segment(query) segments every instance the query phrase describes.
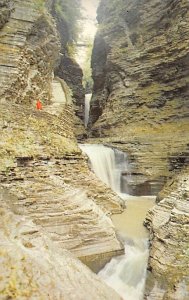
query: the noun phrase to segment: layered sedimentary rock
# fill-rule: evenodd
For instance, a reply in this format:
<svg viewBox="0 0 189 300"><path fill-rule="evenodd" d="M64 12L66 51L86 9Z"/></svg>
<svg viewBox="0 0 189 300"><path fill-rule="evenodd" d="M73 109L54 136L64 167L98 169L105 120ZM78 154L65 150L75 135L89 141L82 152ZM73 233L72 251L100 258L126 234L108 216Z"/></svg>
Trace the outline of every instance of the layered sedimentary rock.
<svg viewBox="0 0 189 300"><path fill-rule="evenodd" d="M11 10L11 0L1 0L0 3L0 30L3 27L8 20L10 16Z"/></svg>
<svg viewBox="0 0 189 300"><path fill-rule="evenodd" d="M75 255L79 257L95 270L97 270L112 256L123 251L123 247L117 239L115 234L115 230L109 218L105 216L105 213L118 212L122 210L118 197L103 184L98 181L93 173L89 171L86 159L82 154L77 145L72 129L72 115L68 107L65 107L60 117L44 112L35 112L28 108L23 107L21 112L19 105L1 105L1 145L3 146L0 153L1 159L1 168L0 177L2 185L18 197L12 204L15 210L25 215L29 215L34 221L42 226L51 234L53 239L63 248L71 250ZM103 258L99 262L99 256Z"/></svg>
<svg viewBox="0 0 189 300"><path fill-rule="evenodd" d="M145 223L150 230L150 237L152 244L150 252L149 269L150 270L147 282L147 291L146 299L162 299L169 300L174 299L185 300L189 298L189 247L189 234L188 236L189 228L189 170L187 169L170 181L161 193L162 200L151 210L148 212ZM167 195L164 198L163 195Z"/></svg>
<svg viewBox="0 0 189 300"><path fill-rule="evenodd" d="M129 185L134 186L134 193L150 193L151 185L158 183L157 191L161 186L171 170L181 168L186 162L189 151L188 147L189 141L188 131L189 123L189 87L189 76L188 69L189 59L188 55L189 47L189 2L184 0L180 1L156 1L132 1L128 0L108 1L102 0L98 12L99 29L95 41L92 60L94 87L93 96L91 104L90 118L91 136L96 137L103 143L108 143L125 151L130 155L131 175ZM142 183L147 182L147 187ZM140 189L135 188L136 184Z"/></svg>
<svg viewBox="0 0 189 300"><path fill-rule="evenodd" d="M8 190L14 195L9 202L12 211L30 217L35 223L40 224L44 231L48 233L56 245L62 249L67 249L96 271L109 260L112 256L123 252L123 247L116 236L114 227L110 219L107 215L116 212L122 211L120 199L108 188L98 180L88 167L87 160L78 147L74 132L74 112L70 97L70 91L63 81L57 78L52 81L53 71L58 61L60 46L54 21L46 11L44 6L40 6L41 1L13 1L14 7L9 19L1 30L0 81L1 90L0 117L1 140L0 145L0 181L3 187ZM43 111L36 111L35 102L39 96L43 103Z"/></svg>
<svg viewBox="0 0 189 300"><path fill-rule="evenodd" d="M74 116L75 129L75 133L78 138L78 139L83 137L83 135L86 135L84 125L84 100L85 98L84 89L82 85L82 81L83 75L82 71L80 67L75 60L68 55L68 53L66 53L60 57L60 65L56 68L55 73L58 77L63 79L67 83L70 88L72 92L72 97L74 106L75 118Z"/></svg>
<svg viewBox="0 0 189 300"><path fill-rule="evenodd" d="M189 123L189 87L189 75L188 71L189 61L188 53L189 49L189 2L184 0L178 1L161 1L157 0L147 1L122 1L108 1L102 0L98 12L99 29L95 41L92 60L94 88L90 114L90 130L91 140L109 144L128 153L129 165L128 174L124 174L131 193L140 194L157 193L168 178L175 175L157 197L158 204L147 215L146 223L151 233L151 244L147 285L146 299L152 300L159 299L179 299L185 300L189 298L189 287L188 266L189 262L188 249L188 224L189 220L188 201L188 169L184 169L189 163L189 137L188 133Z"/></svg>
<svg viewBox="0 0 189 300"><path fill-rule="evenodd" d="M1 102L4 100L12 102L29 104L33 105L35 101L39 98L46 104L50 100L51 94L50 84L52 80L52 72L57 61L60 47L56 29L55 28L54 23L50 15L44 13L38 6L38 2L30 0L22 1L16 0L18 1L11 1L12 5L12 11L9 19L1 30L0 35L0 90Z"/></svg>
<svg viewBox="0 0 189 300"><path fill-rule="evenodd" d="M63 18L61 14L59 14L56 8L56 4L54 3L51 8L51 12L54 17L56 21L58 32L59 30L61 45L61 55L59 64L55 70L55 74L59 77L65 80L68 85L72 91L75 113L81 119L76 122L77 127L82 125L81 120L84 121L84 106L85 94L83 84L82 86L83 73L80 67L73 57L73 53L71 56L69 53L69 48L74 48L74 45L70 46L69 25L67 21ZM84 127L83 130L84 132Z"/></svg>
<svg viewBox="0 0 189 300"><path fill-rule="evenodd" d="M1 265L0 288L0 299L7 299L63 299L67 300L78 299L108 299L121 299L114 291L109 288L93 273L71 254L67 251L62 249L55 244L41 227L36 225L28 218L18 215L13 214L5 203L11 204L13 197L0 188L0 255Z"/></svg>

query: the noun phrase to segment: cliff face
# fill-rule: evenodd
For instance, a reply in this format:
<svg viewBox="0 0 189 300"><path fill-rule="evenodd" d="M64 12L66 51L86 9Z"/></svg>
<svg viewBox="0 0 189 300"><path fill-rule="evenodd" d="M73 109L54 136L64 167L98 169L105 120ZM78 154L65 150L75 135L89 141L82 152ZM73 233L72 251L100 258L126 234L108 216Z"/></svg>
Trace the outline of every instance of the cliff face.
<svg viewBox="0 0 189 300"><path fill-rule="evenodd" d="M91 136L118 147L130 154L131 171L134 181L138 182L139 191L134 191L140 194L144 189L143 183L150 180L152 184L157 181L164 181L165 177L169 176L169 171L174 169L181 168L188 158L188 151L189 138L187 133L189 124L188 117L189 109L188 94L189 75L188 70L189 58L188 54L189 46L189 2L184 0L180 1L134 1L124 0L106 2L102 0L98 12L99 29L95 41L92 60L94 87L90 116Z"/></svg>
<svg viewBox="0 0 189 300"><path fill-rule="evenodd" d="M189 227L188 223L189 217L189 170L187 169L167 183L166 187L161 193L162 200L150 211L148 212L145 223L150 230L151 248L150 252L149 267L150 272L147 282L147 294L145 299L164 299L170 300L175 299L184 300L189 298L189 282L188 271L189 255L188 251L189 239L188 233Z"/></svg>
<svg viewBox="0 0 189 300"><path fill-rule="evenodd" d="M54 21L47 12L41 1L21 0L12 1L13 10L0 32L1 37L0 72L1 97L0 102L0 129L1 133L0 154L0 184L4 189L9 190L14 197L7 201L8 209L18 214L28 216L35 224L39 224L50 237L58 248L70 250L78 257L94 270L98 270L102 265L114 255L123 252L123 247L117 239L113 225L107 214L122 211L120 199L109 189L105 185L98 181L88 167L86 158L78 147L74 132L74 111L70 96L71 92L65 82L57 78L53 80L53 72L59 60L60 43ZM43 101L43 111L36 111L35 104L38 97ZM69 272L75 272L72 264ZM5 269L9 257L6 253L6 260ZM18 259L22 256L22 249L18 248L21 254ZM76 298L80 298L79 289ZM7 278L11 279L11 272Z"/></svg>
<svg viewBox="0 0 189 300"><path fill-rule="evenodd" d="M0 91L1 102L4 100L16 103L24 103L28 105L33 105L38 98L47 104L50 99L51 93L50 84L52 80L52 73L56 62L58 58L59 47L59 43L56 31L51 17L46 15L46 16L38 10L37 2L28 0L29 1L12 1L12 12L10 16L9 21L5 24L0 33L0 47L1 51L0 60Z"/></svg>
<svg viewBox="0 0 189 300"><path fill-rule="evenodd" d="M179 299L186 300L189 296L188 265L188 221L189 217L188 204L188 184L189 140L188 130L189 126L189 74L188 70L189 62L189 2L184 0L163 1L155 0L150 1L128 0L108 1L102 0L98 10L99 29L95 40L92 59L94 86L90 115L90 134L91 140L106 143L127 152L130 165L130 174L124 174L131 193L140 194L157 193L168 178L172 177L158 196L157 204L148 214L145 222L150 231L150 240L149 277L148 275L145 300L162 299L166 300Z"/></svg>
<svg viewBox="0 0 189 300"><path fill-rule="evenodd" d="M57 28L60 36L61 46L61 53L60 60L59 64L55 70L55 74L59 77L65 80L68 85L72 91L73 97L73 101L75 106L74 109L77 116L83 121L84 119L84 107L85 95L84 88L82 84L83 74L81 68L75 60L69 53L70 42L69 29L69 25L62 16L61 14L58 14L55 3L51 8L51 12L54 17L56 21ZM81 123L79 121L75 124L81 126Z"/></svg>

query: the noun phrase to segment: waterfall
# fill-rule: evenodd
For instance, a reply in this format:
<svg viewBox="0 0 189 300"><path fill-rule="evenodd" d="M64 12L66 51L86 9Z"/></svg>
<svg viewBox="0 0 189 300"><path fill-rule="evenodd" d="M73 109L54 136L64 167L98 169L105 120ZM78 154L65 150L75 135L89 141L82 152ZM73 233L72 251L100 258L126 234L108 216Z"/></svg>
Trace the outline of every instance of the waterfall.
<svg viewBox="0 0 189 300"><path fill-rule="evenodd" d="M146 276L146 270L148 257L149 253L148 251L147 240L129 240L125 239L125 255L113 258L104 268L104 269L100 271L98 275L111 287L118 292L117 293L121 295L123 299L128 300L142 300L143 298Z"/></svg>
<svg viewBox="0 0 189 300"><path fill-rule="evenodd" d="M128 167L127 164L126 154L118 150L113 150L112 148L101 145L95 144L97 145L85 144L84 145L80 145L81 150L87 154L90 160L92 170L93 170L96 175L99 179L110 187L117 193L121 193L121 182L122 172L126 172Z"/></svg>
<svg viewBox="0 0 189 300"><path fill-rule="evenodd" d="M127 209L120 215L116 215L112 217L113 222L119 232L121 238L124 242L125 250L125 255L113 258L99 273L99 276L109 285L121 295L124 300L142 300L144 293L147 269L147 265L149 253L148 244L148 233L145 227L142 226L146 213L152 206L155 201L155 197L130 197L127 201Z"/></svg>
<svg viewBox="0 0 189 300"><path fill-rule="evenodd" d="M143 222L146 213L153 205L155 201L155 197L134 197L122 192L125 187L125 183L123 188L122 184L123 181L122 174L129 174L129 169L127 161L127 156L123 152L106 147L102 145L86 144L84 145L80 145L81 150L87 154L90 160L91 167L95 174L100 179L110 187L124 199L127 200L127 209L120 215L112 216L112 219L121 236L125 246L125 255L113 258L99 273L98 275L120 295L124 300L142 300L143 298L145 285L147 264L149 252L148 249L148 242L147 231L143 226Z"/></svg>
<svg viewBox="0 0 189 300"><path fill-rule="evenodd" d="M90 104L91 99L92 95L93 94L86 94L85 97L85 110L84 121L85 127L87 127L89 118Z"/></svg>

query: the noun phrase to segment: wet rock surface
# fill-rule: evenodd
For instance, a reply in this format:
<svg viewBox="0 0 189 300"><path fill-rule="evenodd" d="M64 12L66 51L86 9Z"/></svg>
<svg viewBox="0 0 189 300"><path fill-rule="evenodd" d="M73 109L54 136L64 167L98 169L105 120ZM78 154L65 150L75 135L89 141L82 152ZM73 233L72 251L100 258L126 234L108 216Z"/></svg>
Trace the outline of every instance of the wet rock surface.
<svg viewBox="0 0 189 300"><path fill-rule="evenodd" d="M151 246L149 264L149 270L150 270L147 282L147 294L145 299L173 299L186 300L189 296L189 276L188 272L189 258L188 248L189 242L188 230L189 232L189 182L188 169L187 169L168 182L166 188L161 193L162 200L151 210L148 213L145 222L146 226L150 229L150 234Z"/></svg>

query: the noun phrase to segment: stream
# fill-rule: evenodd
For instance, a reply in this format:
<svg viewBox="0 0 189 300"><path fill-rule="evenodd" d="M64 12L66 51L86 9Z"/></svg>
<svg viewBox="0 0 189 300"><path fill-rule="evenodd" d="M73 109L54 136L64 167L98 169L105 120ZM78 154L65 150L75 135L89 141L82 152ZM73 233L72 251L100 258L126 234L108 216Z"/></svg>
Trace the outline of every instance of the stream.
<svg viewBox="0 0 189 300"><path fill-rule="evenodd" d="M122 152L103 145L91 144L80 145L81 150L89 157L91 168L99 179L100 179L115 191L120 197L126 201L126 210L121 214L112 216L112 220L119 235L125 247L125 254L121 256L115 257L97 274L125 300L142 300L144 295L147 265L149 253L148 248L148 233L143 224L144 219L147 212L154 204L155 200L155 196L143 196L139 197L131 196L122 191L122 173L129 172L129 167L126 154Z"/></svg>

